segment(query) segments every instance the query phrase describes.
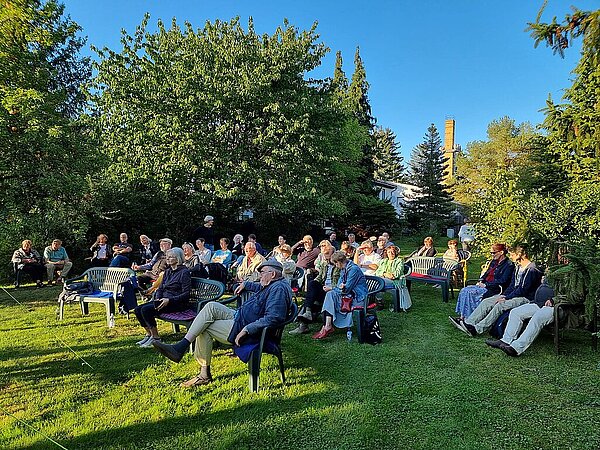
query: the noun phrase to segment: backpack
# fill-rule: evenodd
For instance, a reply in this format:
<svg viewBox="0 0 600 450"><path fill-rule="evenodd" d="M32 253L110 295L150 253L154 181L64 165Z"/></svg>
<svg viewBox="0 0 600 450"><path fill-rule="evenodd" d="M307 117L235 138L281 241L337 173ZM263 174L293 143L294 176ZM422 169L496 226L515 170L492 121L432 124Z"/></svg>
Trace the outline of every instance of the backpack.
<svg viewBox="0 0 600 450"><path fill-rule="evenodd" d="M382 338L379 321L376 314L372 313L365 317L362 329L363 336L362 337L363 342L370 343L368 344L374 345L378 344L382 342Z"/></svg>
<svg viewBox="0 0 600 450"><path fill-rule="evenodd" d="M75 293L79 295L87 295L91 294L95 291L94 287L92 283L88 281L78 281L80 282L75 282L65 286L64 289L69 293Z"/></svg>

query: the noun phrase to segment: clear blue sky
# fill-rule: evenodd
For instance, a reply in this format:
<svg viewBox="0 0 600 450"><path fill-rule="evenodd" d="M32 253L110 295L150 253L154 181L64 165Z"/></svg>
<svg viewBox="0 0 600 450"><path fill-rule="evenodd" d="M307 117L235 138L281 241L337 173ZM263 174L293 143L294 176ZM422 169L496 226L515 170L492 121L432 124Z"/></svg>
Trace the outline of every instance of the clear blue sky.
<svg viewBox="0 0 600 450"><path fill-rule="evenodd" d="M560 99L563 89L568 87L579 55L579 45L571 49L563 60L544 46L534 49L532 40L524 30L529 22L534 22L543 0L420 0L348 1L306 0L302 1L194 0L66 0L66 13L83 27L83 34L88 36L88 44L119 50L120 29L132 34L146 11L151 14L150 24L154 28L159 18L168 24L174 16L180 24L188 20L195 28L202 27L206 20L226 20L239 15L243 24L252 15L257 33L270 33L287 18L297 28L307 29L317 20L320 38L331 50L314 76L332 76L336 50L342 50L345 74L350 78L353 71L353 58L356 46L360 47L370 85L369 97L378 125L391 128L396 134L406 161L413 147L420 143L429 124L434 122L442 135L445 117L453 116L456 121L456 142L465 147L468 142L486 138L486 128L491 120L507 115L519 122L541 123L543 116L540 111L550 93L554 99ZM584 10L598 9L599 0L550 0L542 18L548 22L555 15L560 21L573 5Z"/></svg>

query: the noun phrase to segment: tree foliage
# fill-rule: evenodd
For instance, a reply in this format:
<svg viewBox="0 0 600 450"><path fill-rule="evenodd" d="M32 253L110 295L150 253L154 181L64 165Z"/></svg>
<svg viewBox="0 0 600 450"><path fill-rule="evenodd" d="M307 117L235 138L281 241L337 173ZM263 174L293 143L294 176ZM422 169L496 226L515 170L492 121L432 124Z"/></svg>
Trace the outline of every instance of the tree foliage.
<svg viewBox="0 0 600 450"><path fill-rule="evenodd" d="M38 249L45 246L50 237L60 237L70 245L84 237L88 223L88 174L95 161L95 154L88 144L89 139L84 122L78 119L85 106L85 98L81 86L90 76L89 61L78 54L84 42L78 35L80 28L76 23L64 16L64 7L53 0L1 0L0 5L0 147L0 191L0 228L3 236L0 252L0 258L6 260L9 253L25 238L31 238Z"/></svg>
<svg viewBox="0 0 600 450"><path fill-rule="evenodd" d="M169 29L160 21L156 33L146 31L147 17L132 36L122 35L122 51L100 50L94 87L98 92L94 99L98 115L98 130L103 150L110 159L103 195L113 197L111 217L120 221L150 221L134 211L134 205L149 202L152 209L176 211L167 227L176 231L195 224L207 211L218 217L235 217L241 209L253 208L259 216L294 216L299 224L309 218L347 214L346 192L360 174L361 148L367 136L354 117L335 101L330 84L322 80L306 80L305 75L319 65L328 48L318 41L316 26L301 32L286 22L271 35L255 33L251 19L245 31L238 20L207 22L203 28L194 29L187 22L182 29L174 20Z"/></svg>
<svg viewBox="0 0 600 450"><path fill-rule="evenodd" d="M426 230L431 232L440 231L443 226L447 224L453 209L452 198L448 187L444 183L444 179L447 168L447 160L444 156L441 147L441 139L435 125L431 124L426 133L423 142L415 147L412 152L409 164L411 182L418 187L418 191L409 201L407 205L407 219L411 227L418 230Z"/></svg>
<svg viewBox="0 0 600 450"><path fill-rule="evenodd" d="M404 171L403 158L399 153L400 145L397 141L395 133L391 129L378 127L374 131L373 135L375 143L374 166L375 164L374 178L377 179L401 183L406 181Z"/></svg>

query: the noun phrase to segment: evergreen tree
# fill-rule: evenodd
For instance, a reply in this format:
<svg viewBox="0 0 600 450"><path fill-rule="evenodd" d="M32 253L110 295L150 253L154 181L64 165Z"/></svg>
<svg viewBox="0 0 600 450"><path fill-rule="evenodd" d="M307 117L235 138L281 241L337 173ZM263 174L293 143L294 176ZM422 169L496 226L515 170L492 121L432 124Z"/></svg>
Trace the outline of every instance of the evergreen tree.
<svg viewBox="0 0 600 450"><path fill-rule="evenodd" d="M367 128L371 132L374 127L375 120L373 116L367 93L368 93L369 85L366 75L366 71L360 53L358 46L354 58L354 71L349 88L348 97L349 105L361 125Z"/></svg>
<svg viewBox="0 0 600 450"><path fill-rule="evenodd" d="M336 55L336 59L333 78L332 83L333 91L340 99L345 100L348 94L348 80L344 71L343 70L343 61L341 51L337 51Z"/></svg>
<svg viewBox="0 0 600 450"><path fill-rule="evenodd" d="M447 187L444 183L444 177L447 170L447 160L444 156L441 147L441 139L435 125L431 124L426 133L423 142L415 147L411 155L410 165L410 176L412 183L418 187L418 192L409 201L407 208L407 218L409 225L418 230L433 232L439 231L448 221L453 208L452 199Z"/></svg>
<svg viewBox="0 0 600 450"><path fill-rule="evenodd" d="M400 183L405 181L403 158L398 152L400 145L396 141L396 136L391 129L377 127L373 134L375 142L375 154L374 159L375 167L374 178L377 179L396 182Z"/></svg>

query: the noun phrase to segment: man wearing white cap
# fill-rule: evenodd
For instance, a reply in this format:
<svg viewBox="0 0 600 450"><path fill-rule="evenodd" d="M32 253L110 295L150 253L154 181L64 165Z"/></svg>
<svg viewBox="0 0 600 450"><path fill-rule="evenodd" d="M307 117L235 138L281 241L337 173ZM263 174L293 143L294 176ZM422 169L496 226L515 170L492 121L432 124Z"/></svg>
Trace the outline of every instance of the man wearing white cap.
<svg viewBox="0 0 600 450"><path fill-rule="evenodd" d="M196 242L198 238L203 238L205 247L211 250L211 253L214 252L214 232L212 228L214 221L214 217L210 215L206 215L204 219L204 225L200 226L194 230L194 234L192 242Z"/></svg>
<svg viewBox="0 0 600 450"><path fill-rule="evenodd" d="M289 284L282 276L283 267L277 260L267 260L258 267L260 282L242 282L234 293L238 294L244 289L254 293L249 299L245 301L237 311L230 308L218 302L211 302L206 305L195 318L184 338L175 345L168 345L157 341L153 342L154 347L165 356L175 362L180 362L192 341L196 341L194 356L202 368L199 374L181 385L183 387L190 387L207 384L212 381L210 366L213 344L213 339L226 343L234 344L234 350L237 346L260 341L262 328L276 326L285 322L292 299L292 292Z"/></svg>

